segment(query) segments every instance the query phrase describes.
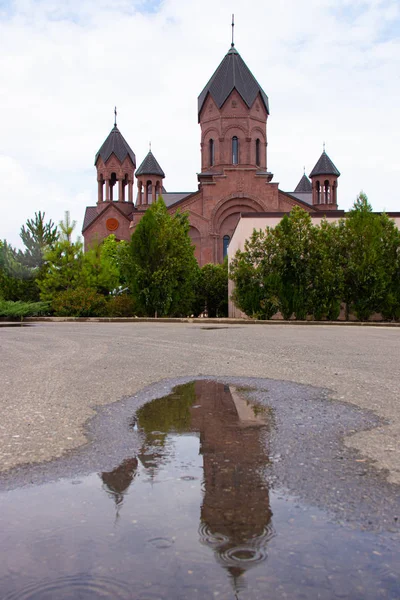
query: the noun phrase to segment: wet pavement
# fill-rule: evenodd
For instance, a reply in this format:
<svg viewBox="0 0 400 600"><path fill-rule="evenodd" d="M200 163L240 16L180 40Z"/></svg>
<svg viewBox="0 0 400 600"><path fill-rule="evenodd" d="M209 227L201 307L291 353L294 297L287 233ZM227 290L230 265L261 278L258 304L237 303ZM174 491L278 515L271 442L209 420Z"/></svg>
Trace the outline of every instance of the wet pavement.
<svg viewBox="0 0 400 600"><path fill-rule="evenodd" d="M354 451L344 448L341 439L347 433L378 426L377 416L340 402L332 404L326 390L270 380L226 378L222 381L203 379L192 381L185 379L152 385L138 395L101 410L89 426L90 445L54 463L19 469L0 479L0 528L3 536L0 551L0 587L2 599L130 598L135 600L181 598L335 598L368 599L400 597L399 559L398 486L389 484Z"/></svg>

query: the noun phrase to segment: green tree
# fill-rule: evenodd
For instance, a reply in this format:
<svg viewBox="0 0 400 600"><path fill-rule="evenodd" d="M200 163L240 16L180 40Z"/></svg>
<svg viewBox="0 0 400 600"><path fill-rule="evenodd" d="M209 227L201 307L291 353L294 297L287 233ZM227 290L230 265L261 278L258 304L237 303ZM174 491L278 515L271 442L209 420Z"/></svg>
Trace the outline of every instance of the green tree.
<svg viewBox="0 0 400 600"><path fill-rule="evenodd" d="M315 319L327 318L329 320L337 319L339 315L343 296L343 270L341 266L341 251L342 247L341 242L340 231L335 223L330 223L324 218L319 226L313 228L311 232L312 239L310 257L310 275L311 283L309 293L309 310Z"/></svg>
<svg viewBox="0 0 400 600"><path fill-rule="evenodd" d="M200 269L197 286L198 307L197 314L207 311L209 317L224 317L228 316L228 263L226 258L223 264L214 264L210 263L205 265Z"/></svg>
<svg viewBox="0 0 400 600"><path fill-rule="evenodd" d="M294 312L297 319L305 319L310 310L310 298L311 282L310 259L312 251L312 237L313 227L310 214L298 207L294 207L289 216L285 215L281 221L275 228L273 233L276 239L278 260L277 266L281 278L279 297L280 309L285 319L290 318Z"/></svg>
<svg viewBox="0 0 400 600"><path fill-rule="evenodd" d="M245 241L244 251L238 251L229 266L229 276L235 285L232 298L238 308L250 317L260 319L270 319L279 309L279 299L281 283L276 239L273 228L267 228L265 232L260 230L254 230L250 239Z"/></svg>
<svg viewBox="0 0 400 600"><path fill-rule="evenodd" d="M133 233L130 245L130 259L127 268L127 276L130 290L137 303L139 311L143 314L153 316L173 316L190 314L195 297L194 283L198 267L189 235L189 222L187 216L178 212L171 216L168 212L164 202L161 197L147 210Z"/></svg>
<svg viewBox="0 0 400 600"><path fill-rule="evenodd" d="M80 239L73 243L72 235L77 222L70 220L70 215L66 211L64 221L60 222L59 226L60 230L60 235L58 240L45 256L45 261L42 276L39 282L41 300L51 302L57 293L73 289L82 285L83 248Z"/></svg>
<svg viewBox="0 0 400 600"><path fill-rule="evenodd" d="M18 253L18 258L21 264L32 269L40 269L44 263L44 256L47 251L52 248L58 239L59 234L56 227L52 221L45 222L45 213L40 211L35 214L34 219L28 219L25 225L21 227L20 236L26 250Z"/></svg>
<svg viewBox="0 0 400 600"><path fill-rule="evenodd" d="M388 234L392 227L386 216L374 214L365 194L361 192L344 222L340 224L342 237L342 264L344 276L344 299L346 303L347 317L352 309L360 320L367 320L372 313L381 311L388 296L392 281L394 265L390 265L389 258L394 250L388 247ZM397 239L393 230L392 239Z"/></svg>

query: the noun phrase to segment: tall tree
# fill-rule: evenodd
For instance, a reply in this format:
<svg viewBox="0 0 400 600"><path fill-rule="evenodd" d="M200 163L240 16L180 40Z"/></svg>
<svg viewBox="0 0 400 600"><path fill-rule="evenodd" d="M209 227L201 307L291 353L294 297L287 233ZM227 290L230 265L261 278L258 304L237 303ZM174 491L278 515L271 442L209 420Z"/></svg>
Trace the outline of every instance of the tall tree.
<svg viewBox="0 0 400 600"><path fill-rule="evenodd" d="M52 301L55 294L78 287L82 282L83 247L79 239L75 242L72 241L72 236L76 223L75 221L71 221L69 213L66 211L64 221L59 223L60 233L59 238L54 245L45 255L45 261L42 276L39 282L42 301Z"/></svg>
<svg viewBox="0 0 400 600"><path fill-rule="evenodd" d="M167 316L186 315L191 312L194 299L194 280L198 267L189 235L189 222L187 216L178 212L171 216L168 212L164 202L161 197L147 210L133 233L130 245L130 260L127 269L127 277L130 290L137 302L139 310L143 314L151 316Z"/></svg>
<svg viewBox="0 0 400 600"><path fill-rule="evenodd" d="M30 268L41 268L44 262L44 254L55 245L59 235L56 226L51 220L45 223L45 213L40 211L36 213L34 219L28 219L25 225L21 227L20 236L25 248L24 252L19 252L18 258L22 264Z"/></svg>
<svg viewBox="0 0 400 600"><path fill-rule="evenodd" d="M347 308L347 316L352 309L360 320L366 320L375 312L379 312L382 308L391 279L390 271L385 256L385 241L388 225L381 216L373 213L367 197L364 193L360 193L345 221L341 224L342 242L343 246L342 255L342 263L344 274L344 298Z"/></svg>

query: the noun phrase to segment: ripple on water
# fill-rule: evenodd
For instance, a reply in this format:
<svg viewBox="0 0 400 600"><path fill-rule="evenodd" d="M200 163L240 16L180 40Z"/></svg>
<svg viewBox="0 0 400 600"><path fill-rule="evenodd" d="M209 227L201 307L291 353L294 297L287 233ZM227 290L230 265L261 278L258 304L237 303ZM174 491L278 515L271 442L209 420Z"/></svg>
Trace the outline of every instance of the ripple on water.
<svg viewBox="0 0 400 600"><path fill-rule="evenodd" d="M44 581L25 587L2 598L4 600L75 600L78 598L81 600L92 599L111 598L117 600L132 600L132 592L129 585L111 578L99 576L93 577L85 575L72 576L62 577L52 581Z"/></svg>
<svg viewBox="0 0 400 600"><path fill-rule="evenodd" d="M168 538L162 537L157 537L149 540L148 541L152 546L158 549L165 549L169 548L173 545L174 541L174 540Z"/></svg>

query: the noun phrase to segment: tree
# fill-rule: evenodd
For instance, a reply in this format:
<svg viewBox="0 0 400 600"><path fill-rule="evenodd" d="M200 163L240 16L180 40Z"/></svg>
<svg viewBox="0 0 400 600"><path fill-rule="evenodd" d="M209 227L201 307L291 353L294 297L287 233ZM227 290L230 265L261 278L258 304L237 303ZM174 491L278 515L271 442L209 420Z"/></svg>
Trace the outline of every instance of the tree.
<svg viewBox="0 0 400 600"><path fill-rule="evenodd" d="M386 216L374 214L365 194L361 192L345 221L340 224L342 239L342 264L344 275L344 299L346 303L347 318L351 309L360 320L367 320L372 313L381 311L391 286L395 261L391 266L389 256L395 257L397 236L392 231L391 235L395 248L388 246L388 234L392 228Z"/></svg>
<svg viewBox="0 0 400 600"><path fill-rule="evenodd" d="M42 276L39 282L41 300L51 302L56 294L79 287L82 283L83 248L81 241L72 242L72 234L76 224L75 220L71 222L69 213L66 211L64 221L60 222L59 226L60 230L60 236L54 245L45 255L45 262Z"/></svg>
<svg viewBox="0 0 400 600"><path fill-rule="evenodd" d="M168 212L164 202L161 197L147 210L133 233L130 245L130 260L127 266L127 276L130 290L136 301L140 312L145 315L156 316L169 316L186 315L191 313L194 297L194 283L198 267L189 235L189 222L187 216L178 212L171 216Z"/></svg>
<svg viewBox="0 0 400 600"><path fill-rule="evenodd" d="M250 239L245 242L244 251L237 252L229 267L229 277L235 284L232 298L239 309L252 318L263 319L270 319L279 309L279 299L281 282L276 243L276 237L272 228L267 228L265 232L254 230Z"/></svg>
<svg viewBox="0 0 400 600"><path fill-rule="evenodd" d="M200 269L197 287L198 307L196 311L198 315L206 310L209 317L224 317L228 316L228 263L226 258L223 264L214 264L210 263L205 265Z"/></svg>
<svg viewBox="0 0 400 600"><path fill-rule="evenodd" d="M58 239L59 236L57 228L51 220L45 223L45 213L35 213L35 218L26 220L26 226L21 226L20 237L25 247L25 251L18 254L19 261L25 266L34 269L41 268L44 262L44 255L46 251L52 248Z"/></svg>
<svg viewBox="0 0 400 600"><path fill-rule="evenodd" d="M312 229L311 233L312 239L310 257L310 271L309 310L316 320L323 318L330 320L337 319L339 315L343 296L343 270L341 264L341 244L340 231L335 223L330 223L324 218L319 226Z"/></svg>

